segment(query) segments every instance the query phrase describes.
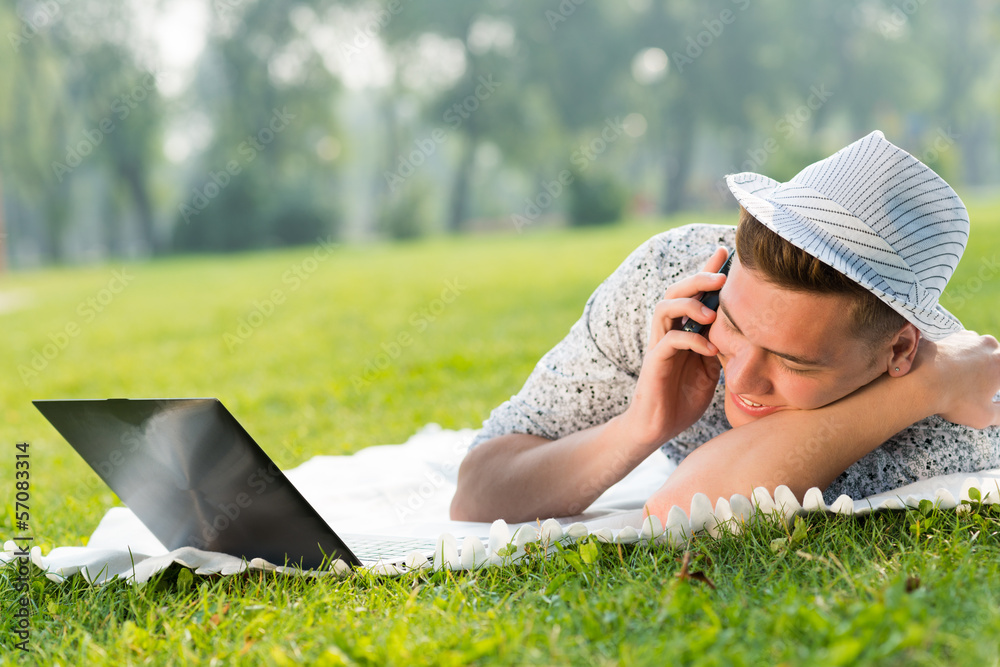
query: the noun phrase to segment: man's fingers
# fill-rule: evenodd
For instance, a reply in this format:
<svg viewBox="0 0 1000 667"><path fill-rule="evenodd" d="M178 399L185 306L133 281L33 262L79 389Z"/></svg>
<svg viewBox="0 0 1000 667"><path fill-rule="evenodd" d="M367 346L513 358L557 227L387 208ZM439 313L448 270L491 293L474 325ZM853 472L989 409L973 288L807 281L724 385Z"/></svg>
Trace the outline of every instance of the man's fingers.
<svg viewBox="0 0 1000 667"><path fill-rule="evenodd" d="M666 291L665 298L658 303L654 311L649 343L649 347L655 346L664 333L674 327L674 320L685 316L703 324L711 324L715 317L714 311L707 311L710 315L705 313L697 296L707 291L721 290L727 276L717 273L698 273L670 286Z"/></svg>
<svg viewBox="0 0 1000 667"><path fill-rule="evenodd" d="M652 347L649 354L662 360L670 358L679 350L689 350L705 356L713 357L718 354L718 348L703 336L695 333L674 329L665 333L659 342Z"/></svg>
<svg viewBox="0 0 1000 667"><path fill-rule="evenodd" d="M702 271L674 283L666 289L664 297L666 299L690 296L697 296L699 292L719 290L725 282L726 275L718 273L728 257L728 251L720 246L704 266Z"/></svg>
<svg viewBox="0 0 1000 667"><path fill-rule="evenodd" d="M726 280L726 276L718 272L728 258L727 248L719 247L706 263L703 271L683 279L671 285L666 289L664 297L657 305L654 311L648 349L654 348L667 332L675 328L675 320L686 317L702 324L711 324L716 316L714 312L701 306L698 297L705 292L721 290Z"/></svg>
<svg viewBox="0 0 1000 667"><path fill-rule="evenodd" d="M715 272L700 272L670 285L666 290L664 295L664 299L669 299L685 297L694 297L702 292L720 290L725 283L727 277L723 274Z"/></svg>
<svg viewBox="0 0 1000 667"><path fill-rule="evenodd" d="M724 247L720 246L706 263L703 270L707 272L717 273L721 269L728 257L728 250Z"/></svg>
<svg viewBox="0 0 1000 667"><path fill-rule="evenodd" d="M701 304L698 300L691 298L679 298L659 302L654 311L650 335L649 348L655 347L667 332L675 329L675 325L683 316L702 324L710 324L716 320L717 313Z"/></svg>

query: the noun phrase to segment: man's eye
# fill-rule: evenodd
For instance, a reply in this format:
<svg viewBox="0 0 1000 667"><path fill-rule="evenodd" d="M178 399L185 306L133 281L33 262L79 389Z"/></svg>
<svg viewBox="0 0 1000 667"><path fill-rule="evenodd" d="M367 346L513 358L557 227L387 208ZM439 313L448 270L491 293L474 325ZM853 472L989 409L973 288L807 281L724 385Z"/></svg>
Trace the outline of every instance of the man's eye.
<svg viewBox="0 0 1000 667"><path fill-rule="evenodd" d="M788 366L783 364L779 364L782 369L788 372L799 375L808 375L810 371L806 369L799 369Z"/></svg>

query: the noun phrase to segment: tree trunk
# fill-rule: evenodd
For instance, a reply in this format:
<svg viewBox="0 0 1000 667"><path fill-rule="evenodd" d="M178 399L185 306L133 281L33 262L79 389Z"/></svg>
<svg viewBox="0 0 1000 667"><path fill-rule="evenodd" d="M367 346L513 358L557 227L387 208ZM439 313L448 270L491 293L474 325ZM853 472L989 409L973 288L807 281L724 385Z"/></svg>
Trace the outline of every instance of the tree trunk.
<svg viewBox="0 0 1000 667"><path fill-rule="evenodd" d="M114 187L109 187L106 196L102 197L101 210L102 230L106 257L124 257L124 246L122 242L122 217L119 213L119 207Z"/></svg>
<svg viewBox="0 0 1000 667"><path fill-rule="evenodd" d="M6 273L7 264L7 255L9 244L7 240L7 235L5 230L4 203L2 191L2 179L0 179L0 274Z"/></svg>
<svg viewBox="0 0 1000 667"><path fill-rule="evenodd" d="M467 212L469 195L470 177L473 168L477 143L475 135L470 132L465 139L462 151L462 157L456 171L451 194L447 223L447 230L452 233L462 231Z"/></svg>
<svg viewBox="0 0 1000 667"><path fill-rule="evenodd" d="M473 114L467 121L464 127L464 139L461 157L455 173L450 198L446 228L449 233L455 233L461 231L467 218L471 175L474 165L475 154L481 134L480 119ZM466 72L466 80L471 88L479 76L480 71L476 57L472 57ZM464 26L463 34L467 35L471 29L472 21L471 16Z"/></svg>
<svg viewBox="0 0 1000 667"><path fill-rule="evenodd" d="M396 194L384 174L397 174L400 142L400 131L395 99L396 99L397 88L395 79L379 103L379 114L384 128L382 134L385 141L384 163L380 160L376 161L375 175L371 183L371 197L370 214L358 233L361 238L376 238L381 233L391 232L386 226L386 220L391 214L393 206L392 199ZM406 187L404 184L397 187Z"/></svg>
<svg viewBox="0 0 1000 667"><path fill-rule="evenodd" d="M661 212L665 215L671 215L681 210L685 204L685 192L691 169L694 150L695 117L691 109L684 103L675 108L671 121L677 132L667 141L671 143L665 150L666 161L664 197L661 202Z"/></svg>
<svg viewBox="0 0 1000 667"><path fill-rule="evenodd" d="M43 246L48 259L55 264L60 264L64 260L65 255L62 241L69 217L69 187L62 187L49 192L40 212L42 217L43 235Z"/></svg>
<svg viewBox="0 0 1000 667"><path fill-rule="evenodd" d="M135 206L138 217L140 234L150 254L155 255L159 254L161 249L156 236L153 213L146 183L141 167L124 164L119 170L127 185Z"/></svg>
<svg viewBox="0 0 1000 667"><path fill-rule="evenodd" d="M984 117L980 116L969 122L966 130L957 141L961 148L962 166L962 182L967 185L983 185L990 182L988 171L988 148L995 145L991 135L988 122Z"/></svg>

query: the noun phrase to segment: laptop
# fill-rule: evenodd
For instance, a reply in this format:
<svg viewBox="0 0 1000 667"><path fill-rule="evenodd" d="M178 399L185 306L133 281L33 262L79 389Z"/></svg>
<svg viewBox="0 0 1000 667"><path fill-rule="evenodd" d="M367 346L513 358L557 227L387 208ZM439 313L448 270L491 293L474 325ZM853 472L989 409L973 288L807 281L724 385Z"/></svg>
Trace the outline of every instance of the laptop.
<svg viewBox="0 0 1000 667"><path fill-rule="evenodd" d="M35 400L33 404L169 551L187 546L224 553L249 560L259 557L275 564L317 568L337 557L353 568L383 563L399 566L416 550L433 560L436 542L424 539L338 535L292 484L223 404L216 398L157 399Z"/></svg>

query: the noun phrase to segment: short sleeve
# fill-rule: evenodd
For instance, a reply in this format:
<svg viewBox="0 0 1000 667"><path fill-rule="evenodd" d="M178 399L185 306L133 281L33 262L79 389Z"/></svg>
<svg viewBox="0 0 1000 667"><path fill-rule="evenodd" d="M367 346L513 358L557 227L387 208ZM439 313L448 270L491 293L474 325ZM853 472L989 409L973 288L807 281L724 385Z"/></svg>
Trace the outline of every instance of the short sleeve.
<svg viewBox="0 0 1000 667"><path fill-rule="evenodd" d="M469 448L496 437L512 433L524 433L554 440L608 421L625 410L630 402L641 367L655 307L670 284L699 270L719 245L731 244L735 228L716 225L689 225L658 234L637 248L595 291L587 301L580 319L574 323L566 337L542 357L519 392L492 412Z"/></svg>
<svg viewBox="0 0 1000 667"><path fill-rule="evenodd" d="M924 479L940 475L965 472L971 473L1000 467L1000 426L979 430L949 422L935 415L908 427L855 463L836 479L824 492L824 500L831 504L841 493L858 499L888 491Z"/></svg>

